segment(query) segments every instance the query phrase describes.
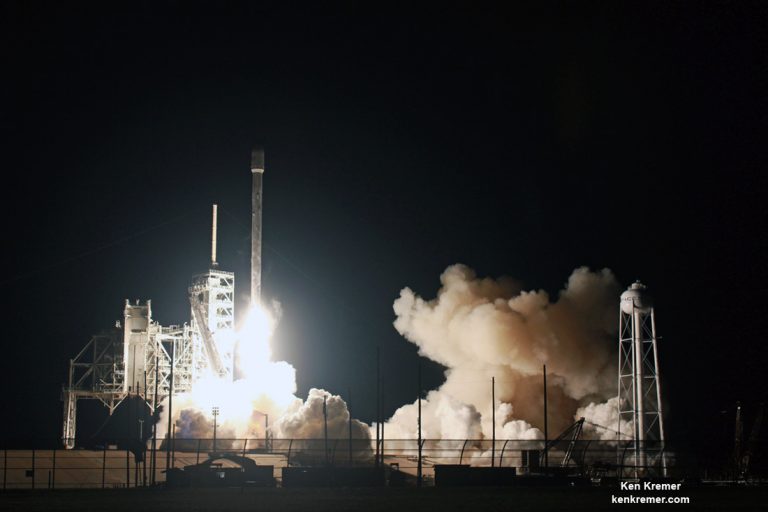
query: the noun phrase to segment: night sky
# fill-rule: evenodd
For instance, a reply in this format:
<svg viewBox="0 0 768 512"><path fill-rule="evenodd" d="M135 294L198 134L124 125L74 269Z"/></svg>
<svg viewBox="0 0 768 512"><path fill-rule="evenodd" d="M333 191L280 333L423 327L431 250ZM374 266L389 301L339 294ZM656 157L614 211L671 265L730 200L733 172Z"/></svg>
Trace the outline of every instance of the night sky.
<svg viewBox="0 0 768 512"><path fill-rule="evenodd" d="M768 358L766 316L768 269L766 186L767 7L746 2L568 3L523 10L455 3L422 10L403 4L348 3L284 8L282 2L221 5L217 2L38 3L6 0L0 8L2 68L2 225L3 397L4 438L55 441L62 427L60 393L69 361L92 336L121 318L124 299L152 299L154 318L167 326L190 320L186 291L191 276L208 268L211 203L219 203L219 260L223 269L235 271L239 307L248 294L251 146L266 147L264 186L264 297L280 300L284 313L274 341L276 356L296 366L300 397L314 386L344 395L352 388L354 415L373 421L375 349L382 347L385 415L416 398L416 348L394 331L392 302L406 285L427 298L435 297L442 270L461 261L483 276L513 276L528 289L545 289L554 297L575 267L610 268L624 287L641 278L655 297L669 437L721 435L738 399L750 415L765 395ZM443 379L441 366L425 365L425 389L437 387Z"/></svg>

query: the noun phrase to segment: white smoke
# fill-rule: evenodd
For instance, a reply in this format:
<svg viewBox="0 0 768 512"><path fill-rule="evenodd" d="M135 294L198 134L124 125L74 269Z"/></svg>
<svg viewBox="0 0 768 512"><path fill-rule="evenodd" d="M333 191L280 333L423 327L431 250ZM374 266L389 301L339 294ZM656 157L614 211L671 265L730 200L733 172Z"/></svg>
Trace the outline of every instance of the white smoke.
<svg viewBox="0 0 768 512"><path fill-rule="evenodd" d="M348 406L341 397L321 389L311 388L306 401L297 400L284 413L270 429L274 438L307 440L294 445L296 455L291 459L295 462L311 464L325 462L325 449L329 449L327 456L329 461L346 460L349 456L358 462L366 462L372 459L371 439L368 425L350 417ZM339 440L347 440L342 447L339 447ZM326 436L332 445L325 445ZM341 455L335 455L340 451Z"/></svg>
<svg viewBox="0 0 768 512"><path fill-rule="evenodd" d="M399 333L419 347L419 353L447 367L445 383L438 389L430 392L422 403L423 437L442 439L490 438L492 428L490 391L491 377L496 379L497 437L520 439L538 439L543 437L543 398L542 365L547 364L550 432L559 433L574 421L577 415L595 415L595 423L616 421L607 414L610 405L596 405L615 395L616 371L613 350L617 325L617 299L620 288L610 270L592 272L584 267L575 270L554 303L544 290L524 291L511 279L479 279L471 269L462 265L452 265L441 276L441 286L435 299L425 300L408 288L403 289L393 306L396 317L394 324ZM388 438L414 438L416 428L415 405L409 404L397 410L385 426Z"/></svg>
<svg viewBox="0 0 768 512"><path fill-rule="evenodd" d="M324 435L325 425L322 409L323 396L327 401L328 435L332 438L346 438L349 434L349 412L346 404L340 397L321 390L311 389L306 402L295 396L296 386L295 369L289 363L272 361L271 338L280 311L278 303L273 305L271 310L260 306L252 306L242 327L236 334L235 355L236 373L242 377L235 381L210 374L200 378L194 383L192 392L174 397L173 415L177 438L211 438L213 434L213 410L216 409L218 448L228 448L227 440L279 438L321 439ZM358 450L358 457L370 452L368 427L356 420L352 420L352 438L368 440ZM167 399L165 400L159 426L161 432L167 431Z"/></svg>
<svg viewBox="0 0 768 512"><path fill-rule="evenodd" d="M324 437L327 424L328 438L341 439L349 437L349 426L350 414L346 402L340 397L321 389L311 388L308 394L307 400L303 402L299 400L295 401L272 426L271 431L274 436L285 439L299 438L304 439L318 439ZM370 439L368 426L356 419L352 419L352 439ZM323 411L324 400L326 412Z"/></svg>
<svg viewBox="0 0 768 512"><path fill-rule="evenodd" d="M632 421L619 420L618 405L619 401L618 397L613 397L603 403L599 403L591 402L587 405L578 409L576 415L580 417L583 417L589 421L584 427L585 431L595 437L602 440L616 440L619 436L623 440L632 438L634 430L634 425Z"/></svg>

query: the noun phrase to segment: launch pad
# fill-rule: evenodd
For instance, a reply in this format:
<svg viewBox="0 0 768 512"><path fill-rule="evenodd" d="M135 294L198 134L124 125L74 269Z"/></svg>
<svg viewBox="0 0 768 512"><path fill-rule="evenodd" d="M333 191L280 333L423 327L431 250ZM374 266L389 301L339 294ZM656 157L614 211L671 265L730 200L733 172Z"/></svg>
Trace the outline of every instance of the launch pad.
<svg viewBox="0 0 768 512"><path fill-rule="evenodd" d="M181 325L163 326L152 318L151 300L132 303L126 300L121 321L116 322L114 327L95 335L69 363L68 380L62 391L63 410L62 443L66 449L74 449L77 431L77 402L82 399L98 400L106 407L110 416L127 396L137 396L144 400L152 414L166 397L191 392L196 382L205 374L234 379L234 362L235 274L219 268L216 252L217 240L217 205L213 205L210 268L205 272L193 277L188 292L190 307L190 321ZM261 234L262 178L264 171L264 150L258 147L251 153L252 207L251 301L260 301L261 279Z"/></svg>

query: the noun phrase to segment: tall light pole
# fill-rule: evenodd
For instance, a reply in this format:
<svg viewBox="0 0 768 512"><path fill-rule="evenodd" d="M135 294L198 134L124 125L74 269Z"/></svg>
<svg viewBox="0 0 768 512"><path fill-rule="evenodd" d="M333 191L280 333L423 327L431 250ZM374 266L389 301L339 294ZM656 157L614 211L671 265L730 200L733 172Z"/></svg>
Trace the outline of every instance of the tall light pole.
<svg viewBox="0 0 768 512"><path fill-rule="evenodd" d="M216 446L217 426L217 417L219 414L219 407L217 406L213 406L212 409L212 414L214 419L213 438L213 451L215 454L216 450Z"/></svg>
<svg viewBox="0 0 768 512"><path fill-rule="evenodd" d="M270 450L269 439L269 415L266 413L264 413L265 421L265 448L268 452Z"/></svg>
<svg viewBox="0 0 768 512"><path fill-rule="evenodd" d="M546 364L543 364L543 382L544 416L544 460L545 474L548 474L548 468L549 470L548 461L548 419L547 386L547 381Z"/></svg>
<svg viewBox="0 0 768 512"><path fill-rule="evenodd" d="M325 462L326 467L329 465L328 460L328 431L327 400L327 395L324 395L323 400L323 407L324 429L324 440Z"/></svg>
<svg viewBox="0 0 768 512"><path fill-rule="evenodd" d="M496 431L496 427L495 404L495 376L493 376L491 389L492 393L492 436L491 459L491 467L495 467L495 453Z"/></svg>
<svg viewBox="0 0 768 512"><path fill-rule="evenodd" d="M422 487L422 408L421 406L422 390L421 362L419 359L418 366L418 413L417 422L418 432L417 447L418 451L417 458L417 487Z"/></svg>

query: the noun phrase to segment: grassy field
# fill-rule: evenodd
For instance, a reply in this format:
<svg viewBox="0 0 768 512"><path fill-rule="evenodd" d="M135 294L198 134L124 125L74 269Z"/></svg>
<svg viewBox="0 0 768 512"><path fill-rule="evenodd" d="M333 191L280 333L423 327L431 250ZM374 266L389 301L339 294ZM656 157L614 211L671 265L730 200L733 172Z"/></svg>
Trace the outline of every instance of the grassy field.
<svg viewBox="0 0 768 512"><path fill-rule="evenodd" d="M283 512L306 511L318 512L343 511L406 511L415 510L428 512L459 511L492 511L585 510L616 510L627 509L627 505L611 504L611 495L629 495L618 490L594 488L427 488L286 489L209 489L179 490L146 489L34 491L8 491L0 494L0 510L29 512L61 510L125 512L146 511L184 512L207 511L276 511ZM629 505L629 510L648 507L652 510L768 510L768 488L692 488L674 492L658 493L634 493L649 496L688 496L691 504L664 505L654 504Z"/></svg>

